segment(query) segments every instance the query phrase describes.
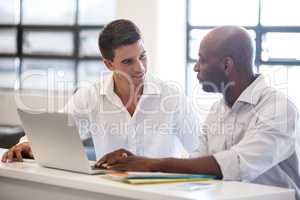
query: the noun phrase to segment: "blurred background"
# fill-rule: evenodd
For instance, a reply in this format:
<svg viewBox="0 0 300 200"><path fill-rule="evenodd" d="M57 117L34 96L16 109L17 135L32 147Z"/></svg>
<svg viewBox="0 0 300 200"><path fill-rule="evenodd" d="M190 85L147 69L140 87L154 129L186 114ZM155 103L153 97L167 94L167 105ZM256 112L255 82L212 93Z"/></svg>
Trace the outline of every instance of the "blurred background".
<svg viewBox="0 0 300 200"><path fill-rule="evenodd" d="M16 111L16 106L45 111L55 111L64 106L70 96L79 88L91 85L103 74L109 73L101 60L97 44L97 38L105 24L115 19L124 18L133 20L140 28L144 36L145 43L149 58L149 71L164 80L171 81L182 89L188 96L192 96L195 104L199 105L201 111L206 112L213 101L217 99L219 95L204 93L197 81L193 68L196 61L199 44L203 36L210 30L216 26L223 25L238 25L243 26L250 32L255 48L255 71L266 75L268 83L290 96L296 105L300 107L300 94L297 89L300 75L300 21L300 0L150 0L4 0L0 0L0 125L5 128L0 133L10 132L21 132L15 129L20 123ZM8 146L15 141L4 143Z"/></svg>

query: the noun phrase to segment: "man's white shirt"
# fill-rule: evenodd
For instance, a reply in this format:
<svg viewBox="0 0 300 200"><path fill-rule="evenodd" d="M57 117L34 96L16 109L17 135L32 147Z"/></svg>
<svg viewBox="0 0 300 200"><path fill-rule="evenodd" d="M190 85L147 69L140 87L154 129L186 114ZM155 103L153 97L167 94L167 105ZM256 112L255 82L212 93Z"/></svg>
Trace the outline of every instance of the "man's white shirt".
<svg viewBox="0 0 300 200"><path fill-rule="evenodd" d="M128 150L137 155L152 157L179 157L183 156L185 152L190 153L194 152L199 146L199 141L200 125L198 117L194 112L191 105L177 87L166 83L148 74L144 84L143 93L132 117L114 91L114 82L111 74L103 78L91 87L78 90L71 98L65 108L65 112L69 112L75 118L82 138L92 137L95 149L96 157L98 160L104 155L118 149L123 148ZM24 137L21 142L27 141Z"/></svg>
<svg viewBox="0 0 300 200"><path fill-rule="evenodd" d="M223 179L228 180L246 181L295 189L297 199L300 199L299 155L299 135L298 130L299 122L297 109L288 99L288 98L277 90L267 86L261 74L251 85L246 88L231 108L226 105L223 98L212 106L203 127L203 131L200 138L200 145L198 151L198 156L213 155L220 167L223 175Z"/></svg>

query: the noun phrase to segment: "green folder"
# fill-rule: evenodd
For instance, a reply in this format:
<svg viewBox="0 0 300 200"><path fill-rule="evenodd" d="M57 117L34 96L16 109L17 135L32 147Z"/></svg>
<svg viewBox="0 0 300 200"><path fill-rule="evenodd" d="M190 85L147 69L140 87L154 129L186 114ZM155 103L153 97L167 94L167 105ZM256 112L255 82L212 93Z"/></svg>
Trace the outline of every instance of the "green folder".
<svg viewBox="0 0 300 200"><path fill-rule="evenodd" d="M178 179L125 179L123 182L131 184L156 184L167 183L184 182L193 182L208 181L213 179L197 178L190 178L192 179L187 178L185 179L182 178Z"/></svg>
<svg viewBox="0 0 300 200"><path fill-rule="evenodd" d="M201 174L181 174L173 173L143 172L128 172L126 173L116 173L108 174L109 177L113 180L119 181L131 184L147 184L162 183L183 182L184 182L206 181L216 179L216 176L207 175Z"/></svg>

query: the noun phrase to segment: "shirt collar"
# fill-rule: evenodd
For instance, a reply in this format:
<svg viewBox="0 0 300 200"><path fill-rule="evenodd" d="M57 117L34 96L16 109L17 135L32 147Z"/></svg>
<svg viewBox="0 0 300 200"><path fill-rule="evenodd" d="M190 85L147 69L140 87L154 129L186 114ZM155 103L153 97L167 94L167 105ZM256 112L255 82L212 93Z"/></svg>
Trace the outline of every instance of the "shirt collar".
<svg viewBox="0 0 300 200"><path fill-rule="evenodd" d="M156 78L152 75L148 73L146 74L143 91L143 95L158 95L161 93L160 80ZM100 79L100 95L102 95L111 96L114 92L114 86L113 75L112 73Z"/></svg>
<svg viewBox="0 0 300 200"><path fill-rule="evenodd" d="M264 89L268 87L263 76L264 75L258 75L258 77L244 90L237 100L237 102L245 102L250 104L255 105L257 104L264 90Z"/></svg>
<svg viewBox="0 0 300 200"><path fill-rule="evenodd" d="M100 95L109 95L113 93L114 85L113 76L112 78L112 73L106 76L102 77L101 76L99 87L100 85Z"/></svg>

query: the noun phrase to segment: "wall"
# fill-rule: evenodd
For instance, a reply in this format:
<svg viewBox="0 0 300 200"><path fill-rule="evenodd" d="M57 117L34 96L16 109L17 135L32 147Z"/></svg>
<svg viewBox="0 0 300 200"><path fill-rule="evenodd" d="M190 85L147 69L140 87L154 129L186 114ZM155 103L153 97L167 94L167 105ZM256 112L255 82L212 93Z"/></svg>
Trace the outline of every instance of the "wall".
<svg viewBox="0 0 300 200"><path fill-rule="evenodd" d="M186 38L185 35L186 31L185 22L186 18L185 13L185 0L117 0L117 18L124 18L132 20L138 25L143 33L145 43L149 58L149 71L160 77L164 80L175 80L181 84L184 88L185 74L185 63L186 47L185 42Z"/></svg>

